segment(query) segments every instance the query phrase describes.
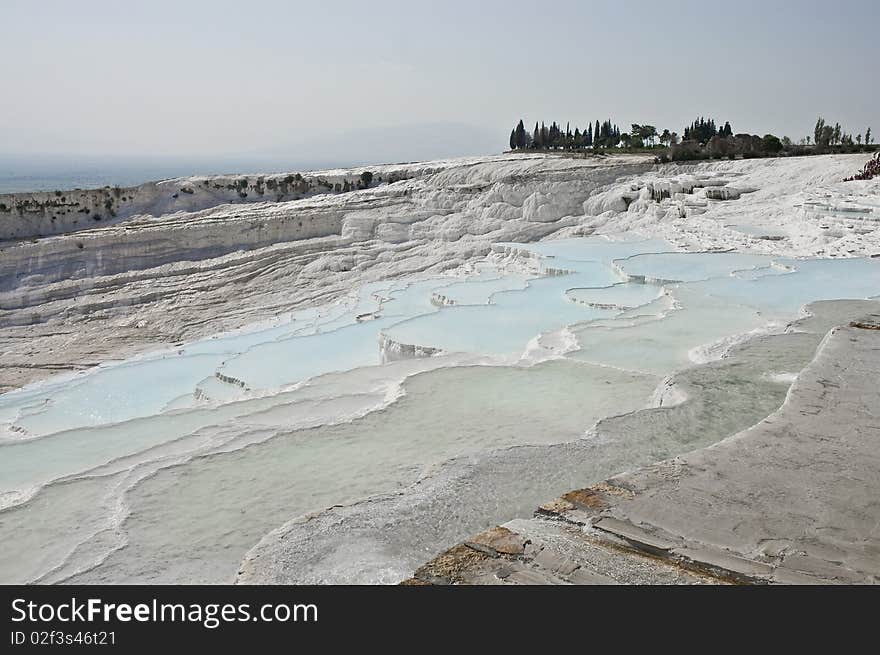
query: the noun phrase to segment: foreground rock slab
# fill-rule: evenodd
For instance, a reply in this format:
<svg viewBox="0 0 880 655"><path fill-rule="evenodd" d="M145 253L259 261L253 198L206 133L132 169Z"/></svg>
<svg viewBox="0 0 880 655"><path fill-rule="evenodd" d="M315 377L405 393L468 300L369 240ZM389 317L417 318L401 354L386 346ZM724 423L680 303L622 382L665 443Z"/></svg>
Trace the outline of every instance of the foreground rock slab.
<svg viewBox="0 0 880 655"><path fill-rule="evenodd" d="M713 583L780 584L868 584L880 582L880 413L880 386L876 385L880 359L880 315L870 315L829 332L812 363L802 371L781 408L759 424L713 446L611 478L606 482L569 493L540 507L532 519L518 519L477 536L443 554L417 570L408 584L692 584Z"/></svg>

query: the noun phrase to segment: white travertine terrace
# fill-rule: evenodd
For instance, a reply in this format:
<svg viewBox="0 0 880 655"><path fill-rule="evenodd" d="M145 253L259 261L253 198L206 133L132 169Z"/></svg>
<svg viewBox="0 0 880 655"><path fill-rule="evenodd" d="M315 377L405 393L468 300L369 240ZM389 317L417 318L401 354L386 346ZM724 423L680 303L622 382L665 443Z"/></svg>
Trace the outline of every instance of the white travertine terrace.
<svg viewBox="0 0 880 655"><path fill-rule="evenodd" d="M291 526L301 544L322 543L333 552L299 580L351 580L355 565L367 581L397 581L468 528L530 511L538 493L553 493L705 442L675 440L695 408L705 408L693 393L716 360L754 337L784 330L805 303L827 298L880 296L879 181L840 182L866 159L856 155L657 165L648 157L623 156L584 159L539 155L509 155L312 173L177 179L120 190L113 216L82 224L41 218L41 211L0 213L0 389L15 391L0 396L0 488L6 539L13 530L19 546L0 555L0 581L188 582L232 580L244 554L279 526ZM442 525L413 539L412 526L431 515L413 483L464 499L464 485L481 492L505 471L534 470L531 446L556 444L555 474L496 507L440 507L466 515L453 531ZM402 555L374 543L354 554L346 540L326 546L334 531L302 534L297 517L339 503L358 516L366 540L373 539L369 506L405 508L388 543L433 551ZM626 452L588 430L613 415L632 415L652 406L684 408L680 423L655 442L626 443ZM789 368L767 368L770 358L749 359L744 405L730 408L740 421L765 417L804 364L801 354ZM254 580L290 580L289 569L303 554L291 543L277 546L294 558L262 571L252 556L244 568ZM743 426L725 418L700 434L715 440ZM598 468L571 457L574 452L597 455ZM355 188L366 170L374 175L369 188ZM110 189L88 200L98 207Z"/></svg>

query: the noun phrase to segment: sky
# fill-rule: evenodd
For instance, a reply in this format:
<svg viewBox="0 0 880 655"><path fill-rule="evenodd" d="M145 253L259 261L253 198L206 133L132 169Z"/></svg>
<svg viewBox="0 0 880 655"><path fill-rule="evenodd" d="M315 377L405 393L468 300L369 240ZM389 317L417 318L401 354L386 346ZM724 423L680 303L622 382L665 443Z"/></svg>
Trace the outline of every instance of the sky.
<svg viewBox="0 0 880 655"><path fill-rule="evenodd" d="M645 0L523 2L518 0L370 1L204 1L0 0L0 158L48 156L204 159L293 158L299 161L393 161L503 150L516 120L572 121L572 128L609 117L624 128L636 121L679 132L698 114L732 122L735 132L772 133L797 140L811 133L818 114L856 134L873 124L880 137L880 84L876 83L880 2L852 0L673 1Z"/></svg>

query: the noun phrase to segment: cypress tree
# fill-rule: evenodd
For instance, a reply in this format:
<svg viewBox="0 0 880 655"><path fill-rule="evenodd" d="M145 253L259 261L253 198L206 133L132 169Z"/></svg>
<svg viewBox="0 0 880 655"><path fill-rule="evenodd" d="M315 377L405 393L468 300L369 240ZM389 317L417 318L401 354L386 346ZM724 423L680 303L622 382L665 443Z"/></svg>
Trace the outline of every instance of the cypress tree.
<svg viewBox="0 0 880 655"><path fill-rule="evenodd" d="M525 131L522 119L517 123L516 132L516 144L519 149L525 148L526 142Z"/></svg>
<svg viewBox="0 0 880 655"><path fill-rule="evenodd" d="M819 117L815 125L814 130L814 142L818 147L822 139L822 135L825 124L825 118Z"/></svg>

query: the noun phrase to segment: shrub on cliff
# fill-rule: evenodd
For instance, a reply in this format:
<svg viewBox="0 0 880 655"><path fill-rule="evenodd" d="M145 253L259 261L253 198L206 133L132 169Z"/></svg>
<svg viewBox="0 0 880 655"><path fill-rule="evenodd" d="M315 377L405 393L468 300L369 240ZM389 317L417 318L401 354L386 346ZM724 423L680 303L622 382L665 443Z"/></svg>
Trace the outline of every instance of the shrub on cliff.
<svg viewBox="0 0 880 655"><path fill-rule="evenodd" d="M861 172L851 177L844 179L844 181L865 180L869 180L875 177L880 177L880 153L878 153L875 158L868 161Z"/></svg>
<svg viewBox="0 0 880 655"><path fill-rule="evenodd" d="M766 134L762 140L763 150L770 154L777 154L783 150L783 144L779 138L771 134Z"/></svg>
<svg viewBox="0 0 880 655"><path fill-rule="evenodd" d="M671 161L686 161L702 159L706 156L702 152L698 143L692 140L688 140L672 146L671 151Z"/></svg>

